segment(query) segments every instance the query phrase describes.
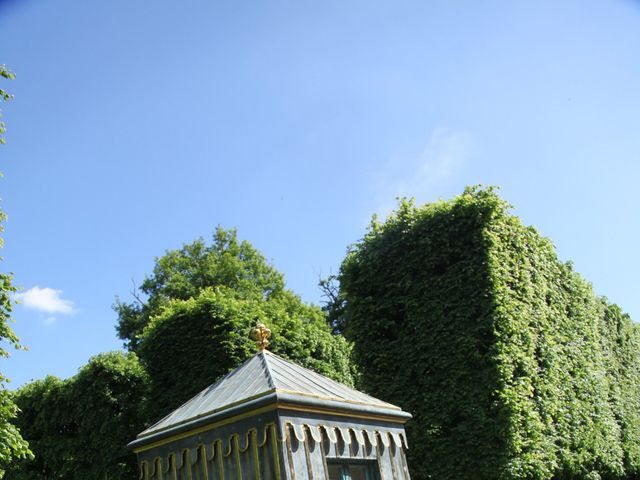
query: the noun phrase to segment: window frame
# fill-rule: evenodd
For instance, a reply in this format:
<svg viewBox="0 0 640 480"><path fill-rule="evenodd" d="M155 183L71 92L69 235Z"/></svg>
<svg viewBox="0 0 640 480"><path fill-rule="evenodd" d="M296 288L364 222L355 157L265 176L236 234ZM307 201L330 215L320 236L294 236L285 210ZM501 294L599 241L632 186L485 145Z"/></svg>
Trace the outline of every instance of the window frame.
<svg viewBox="0 0 640 480"><path fill-rule="evenodd" d="M327 480L329 480L329 465L336 465L341 467L341 471L340 480L352 480L352 476L350 474L349 467L353 465L363 465L366 467L365 476L366 480L380 480L379 465L377 459L366 459L344 458L326 458L327 466Z"/></svg>

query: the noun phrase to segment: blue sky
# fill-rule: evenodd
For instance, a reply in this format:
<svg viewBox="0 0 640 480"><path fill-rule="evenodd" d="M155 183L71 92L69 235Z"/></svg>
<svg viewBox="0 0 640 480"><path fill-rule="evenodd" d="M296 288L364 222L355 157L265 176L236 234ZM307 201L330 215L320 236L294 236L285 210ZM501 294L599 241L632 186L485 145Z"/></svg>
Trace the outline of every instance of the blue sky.
<svg viewBox="0 0 640 480"><path fill-rule="evenodd" d="M640 233L638 185L640 178L640 3L620 0L507 2L243 1L156 1L0 0L0 59L18 74L15 81L2 83L16 98L1 107L8 130L0 155L2 208L8 213L2 269L15 272L15 283L23 288L23 304L15 307L16 330L30 350L0 361L0 370L13 380L13 387L46 374L69 377L94 354L121 347L114 330L116 317L111 307L116 294L128 300L133 280L139 284L153 266L153 258L199 236L209 238L215 226L235 227L286 275L288 286L308 301L320 301L317 279L337 270L348 246L362 236L373 213L387 214L402 194L426 202L457 195L469 184L499 185L515 214L553 240L562 259L571 260L598 293L619 304L636 319L640 318L638 237Z"/></svg>

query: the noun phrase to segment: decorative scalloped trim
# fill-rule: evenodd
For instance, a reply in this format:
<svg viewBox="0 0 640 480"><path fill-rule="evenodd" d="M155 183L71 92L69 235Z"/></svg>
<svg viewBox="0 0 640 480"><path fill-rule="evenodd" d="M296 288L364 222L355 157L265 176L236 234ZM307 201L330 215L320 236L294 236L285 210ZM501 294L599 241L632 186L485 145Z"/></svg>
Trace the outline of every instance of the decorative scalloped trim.
<svg viewBox="0 0 640 480"><path fill-rule="evenodd" d="M159 456L155 457L152 462L145 460L141 461L139 465L139 479L142 480L152 477L157 474L158 462L162 472L166 474L170 471L173 464L177 470L183 468L187 459L190 466L195 466L202 457L207 462L213 462L217 454L216 444L220 444L220 452L224 457L228 457L234 452L234 437L238 438L238 449L240 453L246 452L251 447L251 435L255 434L258 447L264 447L267 443L269 439L269 434L272 429L275 435L276 424L271 422L263 426L261 436L256 428L252 428L248 430L241 435L237 433L233 433L227 439L219 438L214 440L207 445L202 443L198 444L195 448L184 448L178 452L170 452L163 458Z"/></svg>
<svg viewBox="0 0 640 480"><path fill-rule="evenodd" d="M309 437L315 442L319 443L322 441L323 431L331 443L338 443L341 439L346 445L351 445L355 440L361 447L366 447L368 442L371 446L375 447L379 444L388 449L392 444L399 448L407 449L407 441L404 432L396 431L390 431L377 429L373 430L361 429L349 427L326 425L311 425L307 423L302 423L298 424L287 420L285 423L285 429L291 430L298 441L303 443ZM308 437L306 434L307 430L309 433Z"/></svg>
<svg viewBox="0 0 640 480"><path fill-rule="evenodd" d="M322 433L320 429L320 428L307 425L304 425L307 429L309 433L311 438L317 443L321 443L322 441Z"/></svg>
<svg viewBox="0 0 640 480"><path fill-rule="evenodd" d="M252 432L257 431L255 428L252 428L246 431L244 437L245 437L244 448L242 445L241 438L242 440L242 435L238 435L238 447L240 452L243 453L250 447L250 443L251 437Z"/></svg>
<svg viewBox="0 0 640 480"><path fill-rule="evenodd" d="M223 448L222 454L224 457L228 457L232 453L233 447L233 441L237 434L233 433L228 439L224 440L222 440L222 444ZM226 451L224 448L226 442Z"/></svg>
<svg viewBox="0 0 640 480"><path fill-rule="evenodd" d="M172 468L179 469L184 467L186 458L190 466L195 466L201 458L206 462L213 462L217 455L228 457L236 450L240 453L246 452L252 446L252 438L258 447L263 447L267 444L270 434L274 436L274 441L279 439L277 434L278 430L274 422L269 422L260 430L254 427L242 433L234 433L226 438L217 438L207 445L200 443L194 448L185 448L178 452L171 452L164 458L158 456L153 459L151 463L147 460L141 461L139 467L139 479L143 480L154 476L159 470L166 475ZM375 448L388 448L392 445L400 449L408 449L406 437L404 431L391 431L379 429L369 429L320 424L298 423L285 421L282 441L286 440L287 432L291 432L299 442L305 443L309 439L317 443L322 444L324 435L332 443L336 444L341 440L347 445L352 445L355 441L361 448L367 448L368 444Z"/></svg>

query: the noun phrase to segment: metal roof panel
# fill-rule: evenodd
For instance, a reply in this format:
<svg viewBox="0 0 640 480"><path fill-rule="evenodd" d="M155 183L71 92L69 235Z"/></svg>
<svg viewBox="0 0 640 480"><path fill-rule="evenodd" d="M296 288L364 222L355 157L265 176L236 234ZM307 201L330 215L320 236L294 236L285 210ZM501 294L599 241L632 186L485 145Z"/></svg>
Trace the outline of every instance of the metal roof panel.
<svg viewBox="0 0 640 480"><path fill-rule="evenodd" d="M262 350L152 426L141 433L138 438L148 436L177 427L193 420L232 408L273 392L304 403L306 398L330 402L334 406L341 403L349 405L352 410L354 407L371 408L401 412L398 407L382 401L288 361L266 350Z"/></svg>

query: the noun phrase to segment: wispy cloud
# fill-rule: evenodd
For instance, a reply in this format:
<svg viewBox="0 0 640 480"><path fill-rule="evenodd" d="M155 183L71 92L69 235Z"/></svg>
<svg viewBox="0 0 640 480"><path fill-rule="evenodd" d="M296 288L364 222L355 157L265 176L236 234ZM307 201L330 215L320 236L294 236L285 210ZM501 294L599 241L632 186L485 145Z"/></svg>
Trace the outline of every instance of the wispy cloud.
<svg viewBox="0 0 640 480"><path fill-rule="evenodd" d="M388 162L386 166L375 175L374 182L374 187L378 201L377 214L386 215L392 211L396 205L395 198L400 197L414 197L420 201L426 200L437 192L439 186L447 182L463 169L469 155L469 140L466 134L442 128L438 128L432 131L423 150L412 157L406 158L395 158Z"/></svg>
<svg viewBox="0 0 640 480"><path fill-rule="evenodd" d="M25 308L39 311L51 314L57 314L68 315L72 314L76 311L74 303L72 301L62 298L62 291L46 287L42 288L35 286L30 289L15 295L15 299L19 301ZM49 317L45 323L50 324L55 321L55 317Z"/></svg>

